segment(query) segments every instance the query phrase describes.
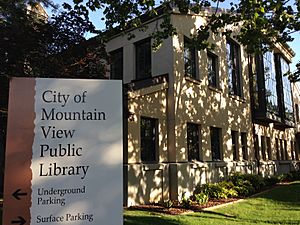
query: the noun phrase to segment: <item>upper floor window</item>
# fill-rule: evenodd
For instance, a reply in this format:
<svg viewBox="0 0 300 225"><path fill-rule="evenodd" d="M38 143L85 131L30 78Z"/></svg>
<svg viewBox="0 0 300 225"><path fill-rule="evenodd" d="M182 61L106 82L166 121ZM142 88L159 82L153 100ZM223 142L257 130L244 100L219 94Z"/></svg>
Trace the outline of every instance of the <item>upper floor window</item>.
<svg viewBox="0 0 300 225"><path fill-rule="evenodd" d="M191 77L195 79L197 78L196 69L196 50L194 46L192 44L191 40L186 37L184 37L184 63L185 75Z"/></svg>
<svg viewBox="0 0 300 225"><path fill-rule="evenodd" d="M215 87L218 88L219 86L218 81L219 83L218 70L218 57L214 54L208 51L207 56L208 64L207 62L208 76L209 86Z"/></svg>
<svg viewBox="0 0 300 225"><path fill-rule="evenodd" d="M158 160L158 120L153 118L141 117L140 137L141 137L141 160L144 162L157 162Z"/></svg>
<svg viewBox="0 0 300 225"><path fill-rule="evenodd" d="M188 157L188 161L190 161L195 160L200 161L200 127L198 124L188 123L187 126L187 139Z"/></svg>
<svg viewBox="0 0 300 225"><path fill-rule="evenodd" d="M290 81L287 75L287 74L289 71L289 65L287 61L280 55L277 55L278 59L277 58L277 63L280 65L277 65L279 74L278 75L280 79L282 79L283 99L283 107L282 105L283 114L284 118L290 120L290 121L294 121L293 106L292 94L291 85Z"/></svg>
<svg viewBox="0 0 300 225"><path fill-rule="evenodd" d="M277 84L276 77L274 56L273 52L269 51L265 53L264 53L262 57L263 57L263 62L262 60L263 66L263 72L265 80L265 88L266 106L266 110L272 113L279 114L278 96L277 89Z"/></svg>
<svg viewBox="0 0 300 225"><path fill-rule="evenodd" d="M228 79L229 93L233 95L242 96L242 80L241 76L242 76L241 68L241 64L240 47L237 43L231 40L227 40L227 46L226 44L227 54L228 75Z"/></svg>
<svg viewBox="0 0 300 225"><path fill-rule="evenodd" d="M149 38L135 43L135 48L136 52L135 56L136 60L136 79L142 79L151 77L151 39Z"/></svg>
<svg viewBox="0 0 300 225"><path fill-rule="evenodd" d="M110 55L111 59L110 70L110 78L113 79L118 79L122 80L123 78L123 48L121 48L111 52Z"/></svg>

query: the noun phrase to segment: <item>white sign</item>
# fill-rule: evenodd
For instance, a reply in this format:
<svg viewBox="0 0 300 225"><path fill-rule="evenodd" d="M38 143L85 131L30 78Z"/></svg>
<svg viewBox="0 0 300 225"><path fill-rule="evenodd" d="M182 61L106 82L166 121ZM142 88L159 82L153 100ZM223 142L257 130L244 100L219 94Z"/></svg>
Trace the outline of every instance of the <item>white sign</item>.
<svg viewBox="0 0 300 225"><path fill-rule="evenodd" d="M31 190L30 225L47 225L51 224L72 225L123 225L123 175L122 168L123 164L122 141L122 81L102 80L41 79L35 79L34 113L35 113L31 166L32 175ZM16 218L22 218L19 214ZM15 187L21 189L23 187Z"/></svg>

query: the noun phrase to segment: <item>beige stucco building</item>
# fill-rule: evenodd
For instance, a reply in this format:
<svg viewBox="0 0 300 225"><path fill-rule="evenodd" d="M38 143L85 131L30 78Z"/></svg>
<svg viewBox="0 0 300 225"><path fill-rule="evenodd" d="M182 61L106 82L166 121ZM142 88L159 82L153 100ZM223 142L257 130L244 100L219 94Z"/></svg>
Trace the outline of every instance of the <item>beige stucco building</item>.
<svg viewBox="0 0 300 225"><path fill-rule="evenodd" d="M196 186L209 182L216 182L236 171L247 173L260 173L264 175L271 175L290 171L295 168L298 158L298 145L295 138L298 131L294 127L293 109L294 105L290 95L285 98L286 93L291 93L290 83L282 80L282 72L291 60L293 52L287 48L277 45L275 50L260 56L249 56L243 47L234 38L228 39L220 35L214 35L209 39L217 45L213 51L198 51L189 43L198 26L206 22L203 15L181 15L174 10L171 14L171 22L177 30L177 35L167 38L156 52L151 50L152 40L149 35L157 28L162 19L158 17L147 22L148 28L146 32L134 30L135 38L128 40L126 35L116 35L107 43L107 50L111 55L110 79L123 79L125 100L124 113L125 117L124 128L125 134L124 143L124 205L130 205L164 201L170 199L178 199L184 193L191 194ZM286 112L286 104L291 104L291 111ZM283 85L290 85L285 90ZM298 94L294 101L298 101Z"/></svg>

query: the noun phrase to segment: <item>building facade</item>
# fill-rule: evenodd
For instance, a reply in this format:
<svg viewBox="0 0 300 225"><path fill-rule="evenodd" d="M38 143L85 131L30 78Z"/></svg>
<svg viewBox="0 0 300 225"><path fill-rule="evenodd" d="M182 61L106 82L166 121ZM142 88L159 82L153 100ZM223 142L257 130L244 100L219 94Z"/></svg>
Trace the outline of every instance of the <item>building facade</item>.
<svg viewBox="0 0 300 225"><path fill-rule="evenodd" d="M124 84L124 129L125 133L124 142L124 205L131 205L165 201L169 199L178 199L184 193L188 195L192 193L196 186L209 182L217 182L235 172L272 175L286 172L297 169L299 143L296 138L298 130L295 130L294 109L297 100L293 100L290 81L284 75L294 53L286 47L278 45L271 51L261 55L249 56L243 47L233 38L227 39L221 35L212 35L209 40L217 45L212 51L197 51L191 44L191 36L196 32L196 28L205 23L205 17L201 15L185 15L174 12L171 13L171 22L177 30L177 34L166 39L156 52L151 49L152 41L149 35L163 21L159 17L147 23L148 28L146 32L133 30L135 38L128 40L126 36L116 35L107 43L107 51L111 54L110 79L122 79Z"/></svg>

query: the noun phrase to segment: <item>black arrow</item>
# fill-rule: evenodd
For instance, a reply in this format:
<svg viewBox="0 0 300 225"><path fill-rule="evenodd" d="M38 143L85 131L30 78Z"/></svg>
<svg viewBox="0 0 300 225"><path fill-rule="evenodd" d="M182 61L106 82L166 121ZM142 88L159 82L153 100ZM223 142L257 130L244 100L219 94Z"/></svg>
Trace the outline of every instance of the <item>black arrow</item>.
<svg viewBox="0 0 300 225"><path fill-rule="evenodd" d="M26 221L23 217L19 216L18 217L19 220L15 220L11 221L11 224L18 224L23 225L27 222Z"/></svg>
<svg viewBox="0 0 300 225"><path fill-rule="evenodd" d="M21 191L21 189L17 189L12 195L18 200L22 199L19 197L22 196L26 196L27 194L28 193L23 193L19 192Z"/></svg>

